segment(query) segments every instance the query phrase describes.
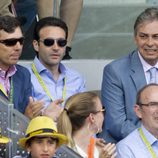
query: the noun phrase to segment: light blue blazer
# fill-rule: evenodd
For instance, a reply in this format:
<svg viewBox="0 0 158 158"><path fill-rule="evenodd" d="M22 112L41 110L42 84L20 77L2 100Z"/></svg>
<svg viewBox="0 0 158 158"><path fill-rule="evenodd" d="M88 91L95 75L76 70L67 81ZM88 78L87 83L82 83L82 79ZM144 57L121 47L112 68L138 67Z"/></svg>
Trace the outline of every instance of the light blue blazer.
<svg viewBox="0 0 158 158"><path fill-rule="evenodd" d="M99 137L103 137L105 139L109 142L116 142L122 139L139 126L140 126L140 122L136 115L134 111L134 105L136 102L136 95L139 90L145 85L147 84L146 81L144 71L141 63L139 58L137 50L135 50L127 56L123 58L114 61L109 64L104 68L102 85L101 94L102 102L106 109L106 113L104 122L103 126L103 130L101 134L99 134Z"/></svg>

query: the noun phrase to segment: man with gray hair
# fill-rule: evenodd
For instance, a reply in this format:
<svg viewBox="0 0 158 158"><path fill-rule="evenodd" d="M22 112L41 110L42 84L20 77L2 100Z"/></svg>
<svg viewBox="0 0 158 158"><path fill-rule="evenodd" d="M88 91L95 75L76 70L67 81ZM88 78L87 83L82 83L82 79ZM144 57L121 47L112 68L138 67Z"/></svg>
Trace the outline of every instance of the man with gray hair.
<svg viewBox="0 0 158 158"><path fill-rule="evenodd" d="M106 66L104 69L102 86L101 95L103 104L106 109L106 114L104 124L103 131L100 137L104 137L108 141L115 141L115 142L119 141L125 137L131 132L141 125L138 117L135 114L133 109L137 92L145 85L151 83L158 83L158 70L157 72L158 66L158 8L154 7L151 7L144 10L137 18L134 25L134 36L137 49L132 52L127 56L121 59L114 61Z"/></svg>

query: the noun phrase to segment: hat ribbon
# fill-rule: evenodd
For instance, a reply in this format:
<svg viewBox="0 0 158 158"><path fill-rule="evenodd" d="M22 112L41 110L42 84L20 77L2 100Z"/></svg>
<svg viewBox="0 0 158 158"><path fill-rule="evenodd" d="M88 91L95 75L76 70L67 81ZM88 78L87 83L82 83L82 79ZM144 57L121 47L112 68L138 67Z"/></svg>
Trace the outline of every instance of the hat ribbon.
<svg viewBox="0 0 158 158"><path fill-rule="evenodd" d="M52 129L46 128L42 129L40 129L32 132L26 135L25 134L25 138L32 136L34 136L38 134L47 133L56 133L56 131Z"/></svg>

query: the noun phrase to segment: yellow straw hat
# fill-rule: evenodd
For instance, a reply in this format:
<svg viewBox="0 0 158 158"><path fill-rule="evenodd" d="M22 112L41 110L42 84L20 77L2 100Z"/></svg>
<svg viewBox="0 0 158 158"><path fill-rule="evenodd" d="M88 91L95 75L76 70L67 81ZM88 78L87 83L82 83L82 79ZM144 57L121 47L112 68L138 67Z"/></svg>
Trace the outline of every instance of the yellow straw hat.
<svg viewBox="0 0 158 158"><path fill-rule="evenodd" d="M7 144L8 143L10 139L6 137L2 136L0 136L0 144Z"/></svg>
<svg viewBox="0 0 158 158"><path fill-rule="evenodd" d="M0 144L3 144L1 143L6 144L11 140L9 138L2 136L1 131L1 127L0 130Z"/></svg>
<svg viewBox="0 0 158 158"><path fill-rule="evenodd" d="M68 141L66 136L62 134L57 133L57 129L55 124L53 120L51 118L44 116L39 116L31 120L27 128L25 135L26 136L20 139L19 140L19 145L24 148L26 147L26 142L33 137L44 136L44 137L47 136L51 137L56 138L59 140L59 144L58 144L59 146L63 144L66 144L67 142Z"/></svg>

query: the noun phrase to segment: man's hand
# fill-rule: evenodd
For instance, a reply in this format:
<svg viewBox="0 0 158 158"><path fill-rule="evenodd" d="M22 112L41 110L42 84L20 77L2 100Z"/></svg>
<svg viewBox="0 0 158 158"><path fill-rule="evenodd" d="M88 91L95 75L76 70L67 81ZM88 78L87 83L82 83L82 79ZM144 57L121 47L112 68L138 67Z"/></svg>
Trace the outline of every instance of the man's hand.
<svg viewBox="0 0 158 158"><path fill-rule="evenodd" d="M57 122L59 116L63 110L63 107L62 109L61 105L63 101L63 99L59 99L57 100L56 100L50 103L47 108L43 111L43 115L47 116L51 118L56 122Z"/></svg>
<svg viewBox="0 0 158 158"><path fill-rule="evenodd" d="M32 119L34 117L41 115L43 107L44 107L44 101L40 100L38 101L34 101L32 97L29 97L29 103L26 108L25 111L25 113L24 113L28 118Z"/></svg>

